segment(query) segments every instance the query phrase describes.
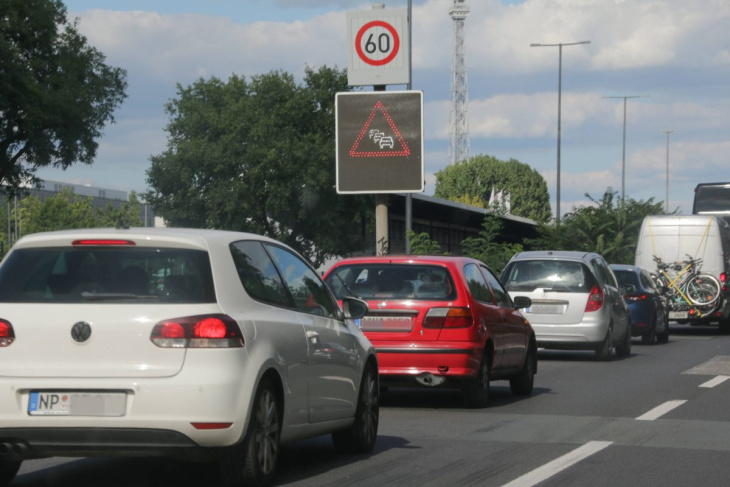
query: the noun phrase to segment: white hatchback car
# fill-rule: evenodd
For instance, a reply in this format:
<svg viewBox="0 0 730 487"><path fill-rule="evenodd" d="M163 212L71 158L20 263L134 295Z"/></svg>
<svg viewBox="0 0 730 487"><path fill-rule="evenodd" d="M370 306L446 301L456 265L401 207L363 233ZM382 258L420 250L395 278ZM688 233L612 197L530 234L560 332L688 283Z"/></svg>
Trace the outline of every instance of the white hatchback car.
<svg viewBox="0 0 730 487"><path fill-rule="evenodd" d="M352 322L368 312L365 301L345 298L342 310L319 276L297 253L275 240L247 233L188 229L139 228L78 230L42 233L21 238L0 265L0 486L12 481L22 460L52 456L167 455L220 461L223 480L229 485L260 485L272 481L281 443L332 432L336 448L356 452L370 452L376 439L379 416L378 364L372 345Z"/></svg>

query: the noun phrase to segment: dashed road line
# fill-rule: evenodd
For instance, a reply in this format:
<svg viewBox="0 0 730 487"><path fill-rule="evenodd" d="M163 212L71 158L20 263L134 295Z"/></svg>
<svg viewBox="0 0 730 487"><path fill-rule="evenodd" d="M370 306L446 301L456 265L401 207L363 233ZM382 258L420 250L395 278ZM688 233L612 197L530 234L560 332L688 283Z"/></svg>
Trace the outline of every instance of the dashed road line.
<svg viewBox="0 0 730 487"><path fill-rule="evenodd" d="M730 376L726 376L720 375L700 385L699 387L708 388L712 388L724 382L729 379L730 379Z"/></svg>
<svg viewBox="0 0 730 487"><path fill-rule="evenodd" d="M576 449L506 484L502 487L532 487L566 469L586 458L602 450L612 444L612 442L604 441L591 441Z"/></svg>
<svg viewBox="0 0 730 487"><path fill-rule="evenodd" d="M688 401L684 400L671 400L673 401L668 401L661 405L636 418L636 420L652 421L658 418Z"/></svg>

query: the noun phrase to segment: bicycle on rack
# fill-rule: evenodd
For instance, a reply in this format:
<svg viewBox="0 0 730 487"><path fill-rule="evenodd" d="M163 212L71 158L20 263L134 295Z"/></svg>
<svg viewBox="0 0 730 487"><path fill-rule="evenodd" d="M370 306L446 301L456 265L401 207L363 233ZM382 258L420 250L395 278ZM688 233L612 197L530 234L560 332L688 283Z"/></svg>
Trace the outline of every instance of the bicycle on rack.
<svg viewBox="0 0 730 487"><path fill-rule="evenodd" d="M665 290L671 304L702 308L704 314L710 313L719 302L721 294L721 287L719 282L713 275L697 273L701 267L702 259L696 259L689 255L687 260L667 263L655 255L653 257L658 271L655 278ZM675 275L670 276L669 271Z"/></svg>

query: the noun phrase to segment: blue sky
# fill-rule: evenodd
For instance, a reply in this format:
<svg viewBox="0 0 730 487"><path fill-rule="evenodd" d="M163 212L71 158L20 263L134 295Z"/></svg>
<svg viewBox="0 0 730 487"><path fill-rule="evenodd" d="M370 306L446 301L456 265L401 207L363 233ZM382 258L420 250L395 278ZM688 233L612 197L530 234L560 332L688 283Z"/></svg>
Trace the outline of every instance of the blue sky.
<svg viewBox="0 0 730 487"><path fill-rule="evenodd" d="M730 126L730 2L724 0L466 0L471 9L465 25L471 155L488 154L504 159L514 158L532 166L544 176L555 204L558 48L529 48L530 43L563 43L590 40L592 44L563 47L562 78L561 212L586 203L585 192L597 198L609 187L621 190L623 100L603 96L649 95L627 101L626 195L636 199L665 200L666 164L666 135L660 131L670 129L669 178L669 205L689 214L694 186L701 181L729 180ZM347 66L346 11L370 9L373 2L336 0L66 0L70 15L80 18L80 31L107 56L107 63L128 70L129 97L116 114L117 123L106 127L94 165L39 171L41 178L129 191L145 191L149 157L166 150L164 104L175 96L177 82L185 86L202 77L249 76L280 69L301 77L306 66ZM448 163L448 132L453 22L447 13L454 0L413 0L413 88L424 92L426 194L433 194L435 173ZM407 0L384 1L387 9L407 7Z"/></svg>

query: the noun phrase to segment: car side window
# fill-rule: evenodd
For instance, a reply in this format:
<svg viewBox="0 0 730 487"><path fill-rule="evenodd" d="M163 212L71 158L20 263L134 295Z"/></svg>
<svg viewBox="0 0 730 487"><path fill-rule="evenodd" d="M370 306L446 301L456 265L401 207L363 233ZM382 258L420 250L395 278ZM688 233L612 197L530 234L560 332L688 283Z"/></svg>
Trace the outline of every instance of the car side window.
<svg viewBox="0 0 730 487"><path fill-rule="evenodd" d="M491 288L496 300L497 304L502 307L513 308L512 300L507 292L493 273L486 266L479 266L482 272L486 278Z"/></svg>
<svg viewBox="0 0 730 487"><path fill-rule="evenodd" d="M286 285L294 298L295 308L303 312L333 318L337 318L336 305L327 287L319 277L302 259L293 253L281 247L269 244L264 244L280 272Z"/></svg>
<svg viewBox="0 0 730 487"><path fill-rule="evenodd" d="M494 299L487 283L484 277L480 272L478 268L475 264L467 264L464 268L464 273L468 286L473 297L478 301L490 304L494 304Z"/></svg>
<svg viewBox="0 0 730 487"><path fill-rule="evenodd" d="M648 272L646 271L641 271L639 275L640 276L640 280L643 286L648 289L654 292L654 293L658 293L658 291L655 285Z"/></svg>
<svg viewBox="0 0 730 487"><path fill-rule="evenodd" d="M596 258L592 260L593 265L597 272L598 277L602 284L608 285L613 287L618 288L618 286L615 278L605 262L602 259Z"/></svg>
<svg viewBox="0 0 730 487"><path fill-rule="evenodd" d="M230 249L238 275L246 291L252 298L269 304L292 308L293 304L281 279L274 264L260 242L256 241L241 241L230 244Z"/></svg>

